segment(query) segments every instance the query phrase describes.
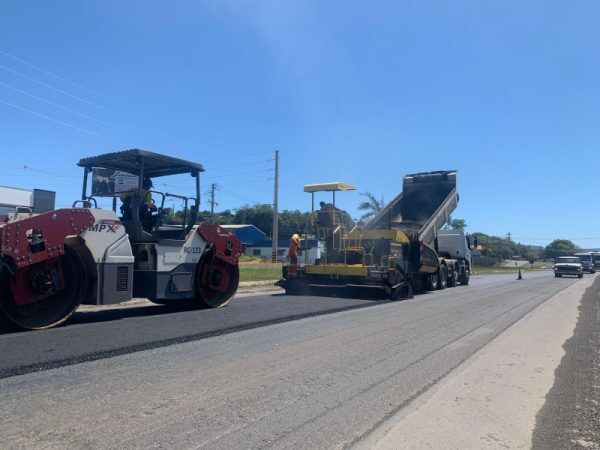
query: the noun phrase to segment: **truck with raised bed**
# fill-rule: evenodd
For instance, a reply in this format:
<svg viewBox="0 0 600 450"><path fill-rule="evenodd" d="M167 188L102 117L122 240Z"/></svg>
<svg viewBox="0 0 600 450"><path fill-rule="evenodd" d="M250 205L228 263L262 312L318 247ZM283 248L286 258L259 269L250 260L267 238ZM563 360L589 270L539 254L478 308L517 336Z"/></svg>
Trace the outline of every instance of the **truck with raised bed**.
<svg viewBox="0 0 600 450"><path fill-rule="evenodd" d="M469 284L471 269L470 241L463 230L441 230L456 207L459 199L456 189L456 171L438 171L406 175L403 180L403 191L377 214L364 226L355 226L348 230L344 224L343 212L335 207L335 192L357 189L348 183L335 182L306 185L304 190L312 195L311 231L326 243L324 256L314 264L301 264L291 270L284 265L284 278L278 283L289 293L317 293L354 296L372 296L396 299L410 297L414 291L419 292ZM315 211L315 195L319 192L332 192L332 204L322 204L321 210Z"/></svg>

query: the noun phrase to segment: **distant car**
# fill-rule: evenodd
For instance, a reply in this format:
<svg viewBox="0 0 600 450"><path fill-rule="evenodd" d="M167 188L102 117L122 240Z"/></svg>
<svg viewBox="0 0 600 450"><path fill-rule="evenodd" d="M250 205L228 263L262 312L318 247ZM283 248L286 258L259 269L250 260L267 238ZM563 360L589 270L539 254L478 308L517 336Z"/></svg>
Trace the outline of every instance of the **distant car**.
<svg viewBox="0 0 600 450"><path fill-rule="evenodd" d="M574 257L561 257L557 258L555 262L554 269L555 277L561 277L564 275L568 275L577 276L582 279L583 275L583 265L579 257L572 256Z"/></svg>
<svg viewBox="0 0 600 450"><path fill-rule="evenodd" d="M600 270L600 252L594 251L595 252L591 252L592 256L592 260L596 269L596 270Z"/></svg>
<svg viewBox="0 0 600 450"><path fill-rule="evenodd" d="M584 272L595 273L596 269L594 263L594 259L591 253L587 252L589 253L576 253L574 256L578 257L582 262Z"/></svg>

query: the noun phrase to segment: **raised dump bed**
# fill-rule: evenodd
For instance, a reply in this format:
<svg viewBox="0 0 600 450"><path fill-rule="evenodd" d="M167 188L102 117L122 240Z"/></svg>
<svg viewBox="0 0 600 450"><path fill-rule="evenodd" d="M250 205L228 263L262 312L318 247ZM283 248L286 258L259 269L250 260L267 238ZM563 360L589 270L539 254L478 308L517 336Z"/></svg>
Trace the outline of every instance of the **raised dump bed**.
<svg viewBox="0 0 600 450"><path fill-rule="evenodd" d="M458 202L458 194L456 190L456 179L457 171L444 171L428 172L406 175L403 180L403 191L387 205L371 220L365 226L366 230L389 229L398 229L428 244L432 243L437 235L437 231L446 223L452 212L456 209Z"/></svg>

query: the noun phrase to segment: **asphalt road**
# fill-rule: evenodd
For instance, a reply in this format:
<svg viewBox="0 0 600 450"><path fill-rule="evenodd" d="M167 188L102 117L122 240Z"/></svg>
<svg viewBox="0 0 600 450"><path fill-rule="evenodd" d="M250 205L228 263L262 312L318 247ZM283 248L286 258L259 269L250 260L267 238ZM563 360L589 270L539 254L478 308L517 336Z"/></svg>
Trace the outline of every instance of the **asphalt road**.
<svg viewBox="0 0 600 450"><path fill-rule="evenodd" d="M158 306L144 312L124 310L80 315L69 326L43 332L0 335L0 367L5 378L0 381L0 447L188 447L231 448L298 447L306 448L345 447L357 442L523 316L577 279L556 279L548 272L525 275L525 281L516 281L513 275L496 275L474 278L471 285L419 296L412 300L390 303L308 297L269 296L242 298L224 310L166 312ZM329 315L325 312L344 308L360 308ZM291 319L312 315L318 315L300 320Z"/></svg>
<svg viewBox="0 0 600 450"><path fill-rule="evenodd" d="M152 304L125 308L117 308L78 312L62 327L47 330L0 334L0 378L40 370L176 344L311 316L377 305L375 301L355 299L285 296L278 294L236 298L228 307L217 309L178 308Z"/></svg>

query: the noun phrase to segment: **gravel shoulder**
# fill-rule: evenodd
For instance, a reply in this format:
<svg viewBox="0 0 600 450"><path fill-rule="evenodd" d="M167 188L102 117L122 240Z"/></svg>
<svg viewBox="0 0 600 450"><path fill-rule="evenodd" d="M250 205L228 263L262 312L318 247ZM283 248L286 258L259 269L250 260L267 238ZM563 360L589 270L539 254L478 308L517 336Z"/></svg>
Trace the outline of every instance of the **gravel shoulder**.
<svg viewBox="0 0 600 450"><path fill-rule="evenodd" d="M536 414L543 407L546 395L554 384L554 371L564 356L563 344L573 335L577 321L580 302L584 296L588 299L591 292L597 299L597 290L591 287L597 277L586 277L540 305L474 355L471 359L407 408L391 418L368 437L358 448L394 449L400 447L409 449L430 448L530 448L536 421ZM594 376L588 371L581 371L576 363L569 369L577 373L581 383L589 382ZM538 448L566 448L562 443L554 446L554 438L544 438ZM550 417L560 417L560 398L555 409L547 412ZM587 348L586 355L594 353ZM588 363L591 358L583 355Z"/></svg>
<svg viewBox="0 0 600 450"><path fill-rule="evenodd" d="M583 297L579 310L579 319L574 334L564 345L566 353L555 373L555 383L546 397L546 403L537 415L537 422L533 437L533 449L600 448L600 278L597 278L593 286L588 289Z"/></svg>

